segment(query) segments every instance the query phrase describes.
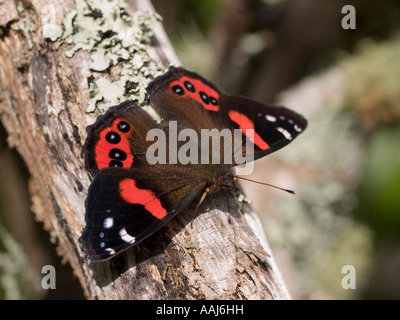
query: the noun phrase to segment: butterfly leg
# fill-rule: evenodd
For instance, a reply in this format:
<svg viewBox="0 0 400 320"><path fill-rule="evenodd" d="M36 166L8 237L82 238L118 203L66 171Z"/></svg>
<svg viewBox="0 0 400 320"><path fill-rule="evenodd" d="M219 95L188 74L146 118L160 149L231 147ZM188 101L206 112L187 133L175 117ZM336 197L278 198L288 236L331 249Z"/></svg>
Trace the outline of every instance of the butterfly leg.
<svg viewBox="0 0 400 320"><path fill-rule="evenodd" d="M193 226L193 222L197 215L197 211L202 202L204 201L206 197L210 192L210 188L208 186L207 188L204 192L198 204L197 204L195 209L194 212L191 223L191 227Z"/></svg>

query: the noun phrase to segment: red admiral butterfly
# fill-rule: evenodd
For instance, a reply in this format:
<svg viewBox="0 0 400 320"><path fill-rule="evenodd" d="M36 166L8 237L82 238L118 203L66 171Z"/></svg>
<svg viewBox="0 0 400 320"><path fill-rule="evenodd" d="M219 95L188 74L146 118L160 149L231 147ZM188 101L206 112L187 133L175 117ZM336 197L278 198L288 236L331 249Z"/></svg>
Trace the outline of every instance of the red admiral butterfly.
<svg viewBox="0 0 400 320"><path fill-rule="evenodd" d="M95 176L89 190L86 202L86 227L80 239L85 253L91 260L98 261L110 258L143 240L159 229L190 203L198 194L215 191L219 188L235 188L235 178L229 169L238 164L237 156L244 156L248 159L255 160L279 149L291 142L307 127L307 121L302 116L284 107L268 106L243 97L229 95L222 92L211 83L195 73L181 68L171 67L168 72L151 82L147 90L151 106L163 120L157 121L141 108L129 100L110 109L88 128L88 135L84 148L86 169ZM206 129L234 132L241 128L240 144L237 140L213 148L206 144L206 150L212 152L207 159L201 158L200 151L185 147L187 137L191 137L190 132L200 134ZM213 161L215 155L226 154L227 147L232 147L230 154L236 160L229 164ZM202 160L183 164L176 161L178 155L189 153L195 153L195 159ZM149 132L154 129L160 130L167 139L149 139ZM162 155L166 156L169 162L152 161ZM171 143L164 143L169 139L175 139L177 149L171 148ZM157 144L157 150L149 157L149 149L154 150L155 140ZM244 142L251 145L250 149L242 147ZM185 132L183 139L180 134L177 140L177 132ZM171 130L170 123L176 125Z"/></svg>

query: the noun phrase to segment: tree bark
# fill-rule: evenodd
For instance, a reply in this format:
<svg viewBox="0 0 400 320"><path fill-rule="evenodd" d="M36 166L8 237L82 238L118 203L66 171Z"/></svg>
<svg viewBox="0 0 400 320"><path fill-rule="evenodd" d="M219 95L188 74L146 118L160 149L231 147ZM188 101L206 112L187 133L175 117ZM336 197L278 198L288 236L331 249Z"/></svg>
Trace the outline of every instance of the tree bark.
<svg viewBox="0 0 400 320"><path fill-rule="evenodd" d="M92 178L84 168L82 146L86 138L86 127L94 122L97 114L88 114L84 111L89 99L88 79L91 75L89 55L78 51L73 58L67 58L64 53L70 46L64 43L46 41L42 34L43 6L55 4L58 24L66 12L74 8L74 1L27 0L23 2L23 10L16 8L13 0L4 0L0 4L0 118L8 134L8 143L21 154L31 175L29 187L33 210L37 220L42 221L52 240L57 241L58 254L71 265L83 288L86 296L91 299L285 299L290 298L274 261L259 220L248 205L240 202L232 193L222 191L208 197L199 208L196 218L192 221L195 204L191 205L153 236L109 261L92 263L84 256L78 240L84 227L85 199ZM152 45L148 46L149 54L163 66L179 63L160 24L157 24ZM152 10L151 4L147 0L128 1L131 14L136 10Z"/></svg>

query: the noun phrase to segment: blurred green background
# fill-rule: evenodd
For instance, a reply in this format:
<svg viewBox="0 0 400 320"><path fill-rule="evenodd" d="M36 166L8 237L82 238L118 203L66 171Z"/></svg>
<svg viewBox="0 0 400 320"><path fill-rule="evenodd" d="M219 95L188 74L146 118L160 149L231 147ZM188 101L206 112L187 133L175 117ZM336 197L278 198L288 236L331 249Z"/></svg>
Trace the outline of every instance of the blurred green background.
<svg viewBox="0 0 400 320"><path fill-rule="evenodd" d="M253 207L262 221L273 252L292 297L296 299L400 299L400 23L400 2L395 0L380 1L302 0L152 0L156 10L163 18L163 24L183 65L210 79L226 92L247 96L265 103L280 103L301 113L309 120L309 127L297 140L277 153L257 161L253 179L296 190L297 196L292 196L270 188L243 182L246 196L253 201ZM0 128L0 225L0 281L0 299L37 298L83 298L81 290L69 267L58 260L54 246L49 247L49 237L33 219L28 194L28 174L16 152L7 148L5 129ZM40 266L51 264L56 265L58 290L40 290ZM356 273L356 289L345 290L341 285L343 277L342 268L347 265L354 266ZM354 5L356 12L356 29L343 29L341 23L345 15L341 12L344 5ZM12 188L8 181L14 181Z"/></svg>

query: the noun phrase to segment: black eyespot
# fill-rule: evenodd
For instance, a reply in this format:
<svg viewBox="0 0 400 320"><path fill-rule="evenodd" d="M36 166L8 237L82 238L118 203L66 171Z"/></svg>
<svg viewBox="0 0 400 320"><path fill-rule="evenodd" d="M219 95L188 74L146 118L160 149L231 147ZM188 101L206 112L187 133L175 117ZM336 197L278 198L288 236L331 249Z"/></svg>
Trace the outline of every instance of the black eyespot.
<svg viewBox="0 0 400 320"><path fill-rule="evenodd" d="M127 157L127 154L123 151L119 149L115 148L109 152L109 157L113 159L120 160L124 161Z"/></svg>
<svg viewBox="0 0 400 320"><path fill-rule="evenodd" d="M173 92L177 94L182 96L183 94L184 96L184 90L181 86L177 85L176 85L172 87Z"/></svg>
<svg viewBox="0 0 400 320"><path fill-rule="evenodd" d="M105 137L107 142L111 143L112 144L117 144L121 141L121 137L115 132L111 131L107 133Z"/></svg>
<svg viewBox="0 0 400 320"><path fill-rule="evenodd" d="M125 133L129 132L130 128L130 127L129 123L128 123L124 121L120 121L117 125L118 130L121 132Z"/></svg>
<svg viewBox="0 0 400 320"><path fill-rule="evenodd" d="M209 97L209 99L211 103L211 104L216 105L218 105L218 100L213 97Z"/></svg>
<svg viewBox="0 0 400 320"><path fill-rule="evenodd" d="M195 92L195 88L193 84L191 82L187 81L185 81L184 84L185 88L189 91L191 92Z"/></svg>
<svg viewBox="0 0 400 320"><path fill-rule="evenodd" d="M123 167L123 163L121 161L115 160L111 160L109 163L109 167Z"/></svg>
<svg viewBox="0 0 400 320"><path fill-rule="evenodd" d="M207 94L202 91L199 92L200 97L205 104L209 104L209 98Z"/></svg>

